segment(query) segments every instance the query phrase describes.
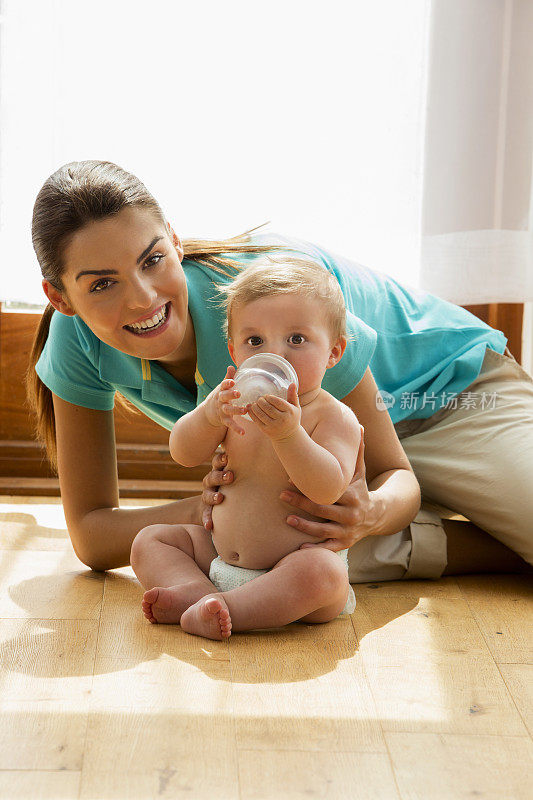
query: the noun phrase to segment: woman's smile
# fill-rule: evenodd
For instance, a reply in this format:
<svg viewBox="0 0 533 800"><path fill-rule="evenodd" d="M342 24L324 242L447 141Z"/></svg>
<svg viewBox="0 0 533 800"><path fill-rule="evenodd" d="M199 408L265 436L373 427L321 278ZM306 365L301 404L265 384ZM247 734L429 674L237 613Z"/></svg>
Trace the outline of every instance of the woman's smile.
<svg viewBox="0 0 533 800"><path fill-rule="evenodd" d="M146 315L139 320L124 326L124 329L131 333L132 335L150 338L158 335L167 329L170 321L171 305L170 301L161 306L152 314Z"/></svg>

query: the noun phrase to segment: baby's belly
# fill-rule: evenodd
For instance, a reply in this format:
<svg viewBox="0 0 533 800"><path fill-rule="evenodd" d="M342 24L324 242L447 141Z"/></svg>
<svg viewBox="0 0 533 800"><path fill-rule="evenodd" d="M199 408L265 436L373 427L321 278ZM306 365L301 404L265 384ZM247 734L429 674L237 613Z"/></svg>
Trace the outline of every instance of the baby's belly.
<svg viewBox="0 0 533 800"><path fill-rule="evenodd" d="M309 519L323 520L282 501L278 495L285 489L290 489L287 479L274 481L260 480L255 476L237 479L231 485L222 487L224 498L223 503L213 506L213 540L218 553L226 562L250 569L267 569L273 567L282 557L298 549L302 543L322 541L290 526L286 521L287 516L294 514Z"/></svg>

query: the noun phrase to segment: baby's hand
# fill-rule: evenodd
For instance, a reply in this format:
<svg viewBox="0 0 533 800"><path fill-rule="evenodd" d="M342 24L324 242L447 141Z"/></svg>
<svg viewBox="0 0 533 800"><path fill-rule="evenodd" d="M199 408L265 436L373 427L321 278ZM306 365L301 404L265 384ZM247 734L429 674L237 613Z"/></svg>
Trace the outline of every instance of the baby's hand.
<svg viewBox="0 0 533 800"><path fill-rule="evenodd" d="M206 412L210 423L215 426L223 425L234 430L241 435L245 433L244 429L237 424L232 417L235 415L243 415L247 413L246 407L235 405L232 402L235 398L240 396L240 392L233 388L235 383L233 378L237 369L233 366L228 366L225 379L215 389L206 400Z"/></svg>
<svg viewBox="0 0 533 800"><path fill-rule="evenodd" d="M297 431L300 426L301 412L296 385L291 382L286 400L273 395L267 395L260 398L255 402L246 406L251 419L263 432L273 440L281 440L287 438Z"/></svg>

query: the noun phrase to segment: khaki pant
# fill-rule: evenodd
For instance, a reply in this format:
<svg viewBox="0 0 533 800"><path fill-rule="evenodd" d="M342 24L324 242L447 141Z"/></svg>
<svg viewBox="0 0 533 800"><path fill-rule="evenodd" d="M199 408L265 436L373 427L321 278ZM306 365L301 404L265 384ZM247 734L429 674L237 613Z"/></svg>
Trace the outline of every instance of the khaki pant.
<svg viewBox="0 0 533 800"><path fill-rule="evenodd" d="M422 495L421 509L408 528L389 536L367 537L351 547L349 553L349 574L351 583L419 578L440 578L447 564L447 541L441 519L463 516L509 547L531 564L533 557L533 379L516 361L507 348L503 355L487 348L480 374L457 398L457 408L443 408L427 419L407 420L396 424L395 429L420 484Z"/></svg>

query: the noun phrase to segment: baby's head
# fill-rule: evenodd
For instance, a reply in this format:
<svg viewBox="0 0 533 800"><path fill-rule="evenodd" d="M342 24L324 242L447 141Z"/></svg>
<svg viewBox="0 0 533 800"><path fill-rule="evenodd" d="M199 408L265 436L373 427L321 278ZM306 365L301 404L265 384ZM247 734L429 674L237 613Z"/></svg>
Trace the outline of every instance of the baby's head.
<svg viewBox="0 0 533 800"><path fill-rule="evenodd" d="M222 296L220 304L226 311L224 332L228 340L228 350L237 367L249 356L263 352L271 352L282 356L292 364L298 375L301 394L320 385L325 371L340 361L347 343L345 302L337 279L324 267L311 259L283 256L263 256L240 272L232 283L216 287Z"/></svg>

